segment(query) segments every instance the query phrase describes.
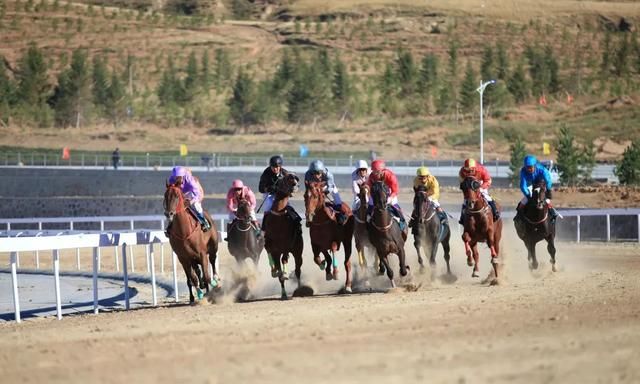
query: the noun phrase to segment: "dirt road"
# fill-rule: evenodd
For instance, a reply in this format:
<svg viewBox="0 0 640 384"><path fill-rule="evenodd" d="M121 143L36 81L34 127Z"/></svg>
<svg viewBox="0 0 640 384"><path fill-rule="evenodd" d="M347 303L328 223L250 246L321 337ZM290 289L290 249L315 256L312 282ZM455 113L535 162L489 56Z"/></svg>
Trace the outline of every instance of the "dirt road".
<svg viewBox="0 0 640 384"><path fill-rule="evenodd" d="M501 286L490 287L472 279L456 241L453 267L458 279L454 284L427 283L417 292L399 291L355 294L346 296L332 294L282 301L270 298L277 296L277 282L265 277L259 282L264 299L249 303L166 306L154 309L66 317L61 321L42 319L0 325L0 381L4 383L81 382L122 382L149 383L185 381L200 383L288 382L311 383L365 383L452 382L456 383L499 382L544 383L549 382L640 383L640 248L636 245L559 245L560 272L553 274L546 262L538 273L530 274L520 244L508 238L503 241L506 279ZM336 292L341 282L324 283L323 274L307 259L302 276L320 292ZM415 281L426 281L415 269L415 252L409 252ZM484 274L490 269L485 248L481 265ZM388 282L383 279L376 283L383 286ZM543 253L539 260L549 260Z"/></svg>

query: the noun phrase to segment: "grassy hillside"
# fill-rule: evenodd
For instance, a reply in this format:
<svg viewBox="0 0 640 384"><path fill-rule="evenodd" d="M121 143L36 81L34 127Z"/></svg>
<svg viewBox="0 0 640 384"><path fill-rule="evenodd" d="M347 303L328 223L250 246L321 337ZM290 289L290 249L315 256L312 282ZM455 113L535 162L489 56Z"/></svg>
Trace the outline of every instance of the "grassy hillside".
<svg viewBox="0 0 640 384"><path fill-rule="evenodd" d="M432 102L418 113L387 113L383 109L384 98L376 87L387 64L394 61L399 48L411 52L417 65L426 54L435 54L440 64L441 78L460 85L468 62L478 76L485 46L506 45L511 70L524 59L526 46L550 47L560 64L561 91L546 96L547 106L540 106L535 94L519 105L510 100L498 109L490 109L485 122L485 151L492 157L506 158L513 137L522 135L531 151L541 152L542 140L552 142L561 124L569 125L581 140L596 141L599 159L615 159L630 140L639 136L637 112L640 52L635 51L629 56L629 76L600 75L600 64L605 50L607 30L620 28L622 17L634 31L640 19L640 5L633 1L473 1L344 0L260 2L251 3L250 20L234 20L234 1L211 2L207 11L188 16L150 7L155 2L0 0L0 55L4 57L10 79L18 77L19 61L33 41L43 52L49 68L48 77L53 86L62 70L68 68L74 48L84 48L90 57L104 57L109 67L122 75L133 113L116 128L93 110L80 128L38 127L25 118L14 116L0 125L0 145L36 147L70 146L89 150L116 147L134 150L171 150L184 141L197 151L236 152L282 151L303 142L313 151L331 148L344 152L373 149L388 157L429 157L433 145L441 156L477 155L478 113L453 110L444 114L436 113ZM319 49L326 49L331 58L339 57L346 65L356 93L357 107L349 119L336 111L302 124L275 118L267 123L240 128L230 120L228 104L237 68L244 67L258 82L273 75L284 51L296 46L304 59L312 61ZM200 64L205 52L214 72L216 50L223 50L230 64L230 75L216 88L200 92L189 104L171 111L160 105L156 90L171 58L183 79L189 56L194 54ZM458 48L458 70L454 78L446 71L452 42ZM637 40L635 32L609 32L613 48L626 36ZM418 97L398 98L402 107Z"/></svg>

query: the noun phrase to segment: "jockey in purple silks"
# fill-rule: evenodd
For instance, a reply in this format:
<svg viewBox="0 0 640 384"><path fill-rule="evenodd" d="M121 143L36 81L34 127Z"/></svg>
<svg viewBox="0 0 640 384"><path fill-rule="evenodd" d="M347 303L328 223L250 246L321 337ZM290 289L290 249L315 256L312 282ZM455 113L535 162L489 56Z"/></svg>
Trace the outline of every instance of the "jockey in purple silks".
<svg viewBox="0 0 640 384"><path fill-rule="evenodd" d="M211 228L211 224L205 219L202 204L204 193L203 189L198 179L192 175L191 171L189 168L181 166L177 166L173 168L172 173L169 179L169 184L174 184L178 179L181 180L181 189L185 198L189 203L192 209L196 214L198 220L202 226L202 230L205 232Z"/></svg>

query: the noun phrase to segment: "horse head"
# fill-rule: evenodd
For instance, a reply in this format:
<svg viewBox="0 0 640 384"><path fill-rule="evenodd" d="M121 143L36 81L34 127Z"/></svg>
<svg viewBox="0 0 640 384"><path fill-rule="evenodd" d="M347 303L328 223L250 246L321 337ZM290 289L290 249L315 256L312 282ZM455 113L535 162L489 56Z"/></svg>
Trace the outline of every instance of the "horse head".
<svg viewBox="0 0 640 384"><path fill-rule="evenodd" d="M170 184L167 179L166 184L166 191L165 191L163 204L164 210L164 214L167 218L170 224L172 222L176 214L185 211L185 204L184 197L182 191L180 187L181 183L177 181L172 184Z"/></svg>
<svg viewBox="0 0 640 384"><path fill-rule="evenodd" d="M241 196L238 200L237 209L235 214L238 220L245 221L249 220L250 218L250 205L248 200L242 197Z"/></svg>
<svg viewBox="0 0 640 384"><path fill-rule="evenodd" d="M276 185L276 191L275 196L278 201L285 198L291 197L293 193L297 192L298 188L299 180L298 176L292 173L290 173L279 179Z"/></svg>
<svg viewBox="0 0 640 384"><path fill-rule="evenodd" d="M381 181L377 181L373 183L371 192L374 204L374 206L378 209L386 210L388 203L388 194L387 186Z"/></svg>
<svg viewBox="0 0 640 384"><path fill-rule="evenodd" d="M419 220L419 222L423 222L424 217L427 213L429 209L427 191L426 186L421 185L416 188L414 199L414 208L416 216Z"/></svg>
<svg viewBox="0 0 640 384"><path fill-rule="evenodd" d="M537 210L543 210L545 206L546 187L546 183L543 181L541 181L532 186L532 193L531 197L528 201L528 204L534 205Z"/></svg>
<svg viewBox="0 0 640 384"><path fill-rule="evenodd" d="M464 179L460 185L460 189L462 190L468 208L472 210L481 209L484 203L484 199L482 198L480 190L481 182L475 178L469 176Z"/></svg>
<svg viewBox="0 0 640 384"><path fill-rule="evenodd" d="M307 188L305 192L304 196L306 215L308 222L312 222L314 217L316 213L319 209L323 209L325 204L325 198L324 189L325 183L317 181L312 181L306 183Z"/></svg>

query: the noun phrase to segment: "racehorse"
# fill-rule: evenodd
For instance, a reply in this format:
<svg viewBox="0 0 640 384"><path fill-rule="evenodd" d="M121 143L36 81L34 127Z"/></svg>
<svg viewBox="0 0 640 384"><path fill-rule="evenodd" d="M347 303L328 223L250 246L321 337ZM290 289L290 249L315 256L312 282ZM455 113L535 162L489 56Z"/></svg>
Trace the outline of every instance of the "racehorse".
<svg viewBox="0 0 640 384"><path fill-rule="evenodd" d="M216 269L216 262L218 247L218 234L214 222L208 213L204 211L205 217L212 226L207 232L203 232L197 219L191 211L190 204L185 198L178 182L172 184L166 183L166 190L164 196L164 213L170 223L169 234L169 241L183 268L187 279L190 297L190 303L194 303L195 299L192 290L192 286L196 287L198 299L203 297L202 288L208 293L210 284L214 288L220 285ZM213 269L213 279L210 275L209 262ZM205 275L203 280L201 274Z"/></svg>
<svg viewBox="0 0 640 384"><path fill-rule="evenodd" d="M478 265L479 263L479 253L477 247L477 242L486 242L491 252L491 261L495 275L495 279L490 284L498 284L498 260L502 226L501 218L494 222L492 212L486 200L482 195L480 191L481 182L472 177L466 177L460 185L466 204L463 221L464 225L464 232L462 236L467 257L467 264L474 267L472 277L479 277Z"/></svg>
<svg viewBox="0 0 640 384"><path fill-rule="evenodd" d="M373 183L371 192L374 204L373 211L368 227L369 239L376 250L391 282L392 287L396 287L393 280L394 274L392 270L389 266L388 255L392 253L398 255L401 276L407 276L409 268L405 263L404 239L403 234L397 221L393 217L389 210L387 199L388 193L386 185L380 181Z"/></svg>
<svg viewBox="0 0 640 384"><path fill-rule="evenodd" d="M552 270L556 273L556 262L555 258L556 250L554 242L555 238L556 226L549 216L549 210L545 200L546 183L542 180L532 188L532 194L524 208L521 215L516 219L515 223L516 231L525 244L528 252L529 269L538 269L538 262L536 256L536 244L543 239L547 241L547 249L551 257Z"/></svg>
<svg viewBox="0 0 640 384"><path fill-rule="evenodd" d="M299 224L292 219L289 210L294 208L287 206L289 198L298 188L298 177L294 174L288 174L276 182L276 190L272 207L270 211L265 213L263 220L263 227L265 230L265 248L273 260L275 271L275 277L278 277L281 285L281 299L288 299L284 283L288 278L287 265L290 252L293 256L295 261L295 274L298 281L298 289L301 285L300 278L301 272L303 245L303 239Z"/></svg>
<svg viewBox="0 0 640 384"><path fill-rule="evenodd" d="M414 245L416 249L421 270L424 269L423 260L421 254L421 249L424 248L425 253L430 256L429 262L431 267L432 273L435 273L436 260L436 256L438 248L438 243L441 243L445 253L444 256L447 266L447 273L451 275L450 262L450 247L449 243L451 234L450 229L448 225L442 225L441 220L437 213L436 209L428 198L425 188L422 186L416 190L414 198L414 213L415 223L412 231L414 236Z"/></svg>
<svg viewBox="0 0 640 384"><path fill-rule="evenodd" d="M351 267L352 240L354 231L354 219L350 208L343 202L341 206L341 212L346 215L347 219L342 225L338 223L332 204L325 204L324 182L308 182L304 196L306 215L306 222L309 229L314 261L321 269L325 270L327 281L338 278L337 258L335 253L343 243L345 258L344 262L346 274L345 290L348 294L352 292ZM324 254L324 261L320 262L320 253ZM329 249L333 255L333 262L329 253Z"/></svg>
<svg viewBox="0 0 640 384"><path fill-rule="evenodd" d="M358 200L359 204L358 209L354 217L355 222L354 229L354 234L355 244L358 255L359 265L362 273L366 280L368 276L367 263L365 252L366 249L375 250L369 239L367 216L367 212L369 193L368 185L364 184L359 187ZM376 253L376 264L378 264L378 268L383 268L383 267ZM380 274L384 273L384 270L380 269L381 270Z"/></svg>
<svg viewBox="0 0 640 384"><path fill-rule="evenodd" d="M238 202L238 207L236 213L236 218L229 226L227 235L229 251L239 264L247 258L250 258L257 267L261 252L264 247L264 238L256 236L256 230L260 230L253 226L250 215L250 205L247 200L241 198Z"/></svg>

